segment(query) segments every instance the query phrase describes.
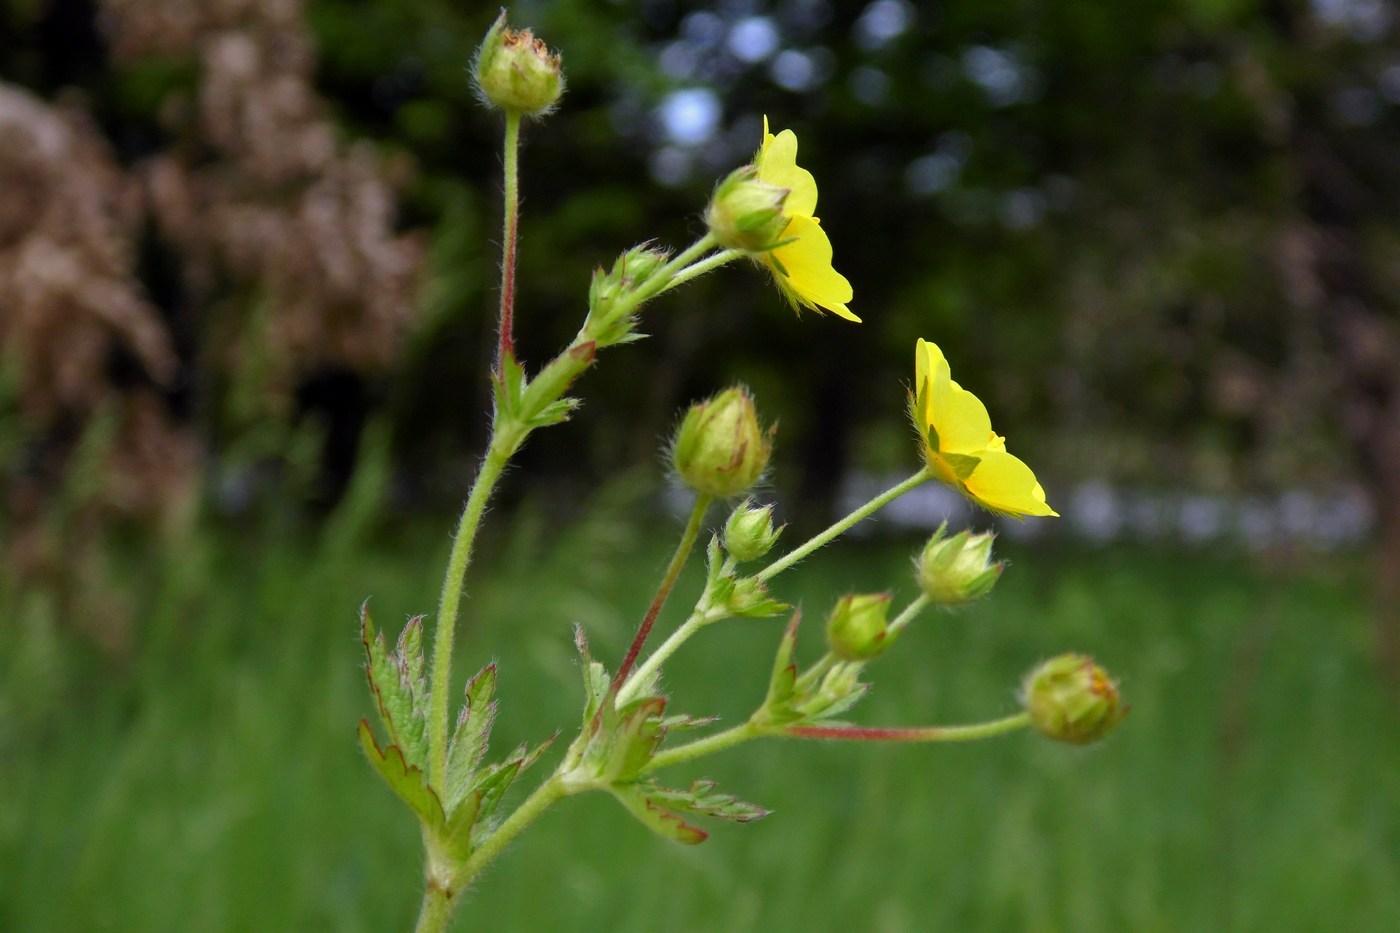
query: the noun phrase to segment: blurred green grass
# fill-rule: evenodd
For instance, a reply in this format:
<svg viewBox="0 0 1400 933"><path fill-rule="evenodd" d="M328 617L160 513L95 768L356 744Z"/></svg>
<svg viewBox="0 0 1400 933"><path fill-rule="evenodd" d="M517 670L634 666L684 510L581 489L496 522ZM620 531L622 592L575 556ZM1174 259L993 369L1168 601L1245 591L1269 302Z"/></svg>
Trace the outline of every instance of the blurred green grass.
<svg viewBox="0 0 1400 933"><path fill-rule="evenodd" d="M990 600L957 615L926 616L872 672L876 687L854 718L873 724L921 724L992 718L1015 709L1014 685L1036 659L1067 649L1090 651L1118 675L1135 709L1117 735L1095 749L1061 748L1030 734L954 748L766 742L675 770L677 785L703 775L775 812L753 826L711 825L710 841L692 849L656 840L601 794L562 801L520 840L470 894L458 929L591 931L956 930L1107 931L1400 929L1400 729L1369 664L1360 558L1332 558L1301 571L1262 570L1239 558L1144 550L1024 552L1008 547L1013 565ZM204 534L154 575L140 653L122 666L90 659L54 629L43 601L19 602L0 634L0 929L8 931L409 930L419 898L420 845L412 820L361 759L352 728L369 711L354 624L364 597L384 629L434 605L447 542L440 527L411 526L387 533L361 548L322 549L298 534ZM617 662L671 543L605 510L556 535L537 511L487 540L469 586L457 679L494 657L503 672L495 749L574 727L580 691L568 626L584 623L599 657ZM759 700L781 620L730 622L701 633L670 672L675 709L740 718ZM911 598L908 558L917 543L840 542L778 580L777 594L807 609L806 657L820 652L820 619L835 596L884 587ZM700 585L692 572L678 589L677 611Z"/></svg>

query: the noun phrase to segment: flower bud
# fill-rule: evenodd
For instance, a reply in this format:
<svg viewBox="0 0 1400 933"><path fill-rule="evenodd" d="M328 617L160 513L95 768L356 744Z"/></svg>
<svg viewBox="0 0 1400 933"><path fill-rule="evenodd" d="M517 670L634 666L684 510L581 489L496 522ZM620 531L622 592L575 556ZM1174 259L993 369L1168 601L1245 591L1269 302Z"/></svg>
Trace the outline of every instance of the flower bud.
<svg viewBox="0 0 1400 933"><path fill-rule="evenodd" d="M1076 744L1087 744L1097 741L1114 729L1127 713L1128 707L1122 703L1117 684L1087 655L1068 653L1043 662L1028 675L1023 686L1022 701L1034 724L1043 734L1055 740Z"/></svg>
<svg viewBox="0 0 1400 933"><path fill-rule="evenodd" d="M915 563L919 583L925 594L938 605L953 606L969 603L986 595L995 585L1003 569L1003 564L989 560L995 533L974 534L967 530L946 538L946 521L928 541Z"/></svg>
<svg viewBox="0 0 1400 933"><path fill-rule="evenodd" d="M476 83L482 97L489 104L527 116L541 116L551 111L564 91L560 56L550 52L544 42L534 37L530 29L517 32L506 28L506 14L503 10L477 50L474 68Z"/></svg>
<svg viewBox="0 0 1400 933"><path fill-rule="evenodd" d="M751 500L746 500L731 513L724 528L724 549L736 562L743 563L759 559L766 555L776 542L783 528L773 528L771 506L754 506Z"/></svg>
<svg viewBox="0 0 1400 933"><path fill-rule="evenodd" d="M890 596L882 593L846 596L837 603L827 620L827 641L832 652L845 661L867 660L880 654L894 641L887 628L887 618Z"/></svg>
<svg viewBox="0 0 1400 933"><path fill-rule="evenodd" d="M635 313L639 306L635 301L629 304L624 302L640 284L648 279L669 260L669 253L642 245L622 253L608 272L597 267L590 285L588 316L584 326L585 334L602 347L637 339L633 332L636 322Z"/></svg>
<svg viewBox="0 0 1400 933"><path fill-rule="evenodd" d="M735 170L719 184L706 211L706 221L717 242L724 248L758 252L770 250L780 243L790 219L782 211L790 191L759 180L754 166L748 165Z"/></svg>
<svg viewBox="0 0 1400 933"><path fill-rule="evenodd" d="M672 448L672 464L679 477L690 487L700 493L725 498L740 495L755 485L766 467L771 451L772 430L761 429L752 399L744 387L733 387L704 402L697 403L690 408L677 431Z"/></svg>

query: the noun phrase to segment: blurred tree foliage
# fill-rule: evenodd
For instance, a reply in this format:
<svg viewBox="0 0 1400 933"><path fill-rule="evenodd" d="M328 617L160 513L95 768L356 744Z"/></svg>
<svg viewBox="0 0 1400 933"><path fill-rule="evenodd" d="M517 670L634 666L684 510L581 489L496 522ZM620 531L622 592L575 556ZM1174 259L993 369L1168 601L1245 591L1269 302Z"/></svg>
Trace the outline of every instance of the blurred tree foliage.
<svg viewBox="0 0 1400 933"><path fill-rule="evenodd" d="M1400 137L1400 16L1381 0L1207 0L947 2L564 0L513 6L512 22L531 25L564 55L570 90L560 113L525 130L520 339L524 359L541 361L577 328L589 270L640 238L680 247L701 232L700 212L714 180L752 154L766 114L776 128L793 127L822 190L819 209L865 325L792 317L755 270L726 269L658 303L646 316L653 344L589 375L579 422L541 436L525 454L531 467L561 462L594 475L649 457L687 398L739 377L780 424L778 485L818 504L848 467L906 469L913 461L901 408L916 336L944 344L960 380L986 399L1002 429L1057 491L1088 475L1225 490L1362 481L1378 508L1390 567L1400 568ZM390 368L347 367L363 407L388 414L406 474L456 498L482 436L488 402L480 375L489 358L499 157L496 120L474 103L465 65L496 7L439 0L306 0L316 87L344 142L367 138L412 169L400 197L398 227L427 232L430 270L405 341ZM126 166L176 145L170 109L201 80L197 57L113 55L112 10L143 6L135 0L6 0L0 42L5 78L49 99L77 88ZM166 298L155 261L139 270L157 305ZM302 407L316 407L314 366L300 370ZM258 0L200 0L241 16Z"/></svg>

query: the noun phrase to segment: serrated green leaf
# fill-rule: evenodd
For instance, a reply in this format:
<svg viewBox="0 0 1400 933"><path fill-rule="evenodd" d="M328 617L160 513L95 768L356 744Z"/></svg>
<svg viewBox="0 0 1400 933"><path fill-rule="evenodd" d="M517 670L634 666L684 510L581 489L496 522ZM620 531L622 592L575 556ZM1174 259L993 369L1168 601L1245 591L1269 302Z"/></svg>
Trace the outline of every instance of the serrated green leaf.
<svg viewBox="0 0 1400 933"><path fill-rule="evenodd" d="M422 640L422 615L411 617L403 630L397 643L396 652L403 676L407 681L417 708L426 713L429 703L429 691L426 676L426 668Z"/></svg>
<svg viewBox="0 0 1400 933"><path fill-rule="evenodd" d="M422 770L408 763L400 749L394 745L380 748L367 721L361 718L358 729L358 737L370 762L389 786L419 817L425 823L435 828L443 827L446 818L438 797L426 783Z"/></svg>
<svg viewBox="0 0 1400 933"><path fill-rule="evenodd" d="M490 819L507 791L521 770L521 759L516 759L492 766L479 773L473 792L480 800L477 821L482 822Z"/></svg>
<svg viewBox="0 0 1400 933"><path fill-rule="evenodd" d="M486 752L497 706L493 699L497 676L496 666L493 662L477 673L466 686L466 700L459 714L449 747L445 780L449 811L453 810L472 786L474 774Z"/></svg>
<svg viewBox="0 0 1400 933"><path fill-rule="evenodd" d="M714 781L700 780L694 783L688 791L683 791L659 787L654 785L640 785L646 797L655 804L666 808L695 813L736 822L751 822L767 816L770 811L727 794L713 793Z"/></svg>
<svg viewBox="0 0 1400 933"><path fill-rule="evenodd" d="M708 837L708 833L687 823L676 813L649 800L638 784L610 785L609 790L627 809L642 824L664 838L690 845L700 844Z"/></svg>
<svg viewBox="0 0 1400 933"><path fill-rule="evenodd" d="M527 746L522 744L519 757L521 773L536 763L541 756L550 748L558 737L559 733L557 731L532 749L526 750Z"/></svg>
<svg viewBox="0 0 1400 933"><path fill-rule="evenodd" d="M362 640L368 661L366 671L379 714L392 743L397 745L410 764L421 768L426 761L421 720L415 722L416 711L412 694L402 676L398 662L388 651L383 635L375 630L366 603L362 608Z"/></svg>
<svg viewBox="0 0 1400 933"><path fill-rule="evenodd" d="M694 717L684 714L680 714L675 716L667 717L661 721L662 727L668 731L680 731L708 726L718 722L720 717L716 716L704 717Z"/></svg>
<svg viewBox="0 0 1400 933"><path fill-rule="evenodd" d="M551 402L541 408L538 413L529 418L528 423L533 428L545 427L567 421L571 415L582 403L580 399L569 397L565 397Z"/></svg>

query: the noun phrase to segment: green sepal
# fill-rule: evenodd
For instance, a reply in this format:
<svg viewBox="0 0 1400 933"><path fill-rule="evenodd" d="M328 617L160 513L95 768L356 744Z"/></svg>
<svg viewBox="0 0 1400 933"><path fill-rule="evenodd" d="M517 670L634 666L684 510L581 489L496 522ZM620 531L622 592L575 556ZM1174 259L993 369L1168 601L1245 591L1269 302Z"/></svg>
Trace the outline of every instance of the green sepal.
<svg viewBox="0 0 1400 933"><path fill-rule="evenodd" d="M788 604L770 597L765 585L757 576L751 577L731 578L730 594L726 605L729 611L736 616L748 618L764 618L780 614L791 608Z"/></svg>
<svg viewBox="0 0 1400 933"><path fill-rule="evenodd" d="M421 768L426 767L427 753L426 713L429 701L426 684L423 678L423 660L421 650L421 616L410 620L395 652L389 652L383 634L375 630L366 602L361 609L361 635L367 658L366 673L379 715L392 744L397 746L409 764Z"/></svg>
<svg viewBox="0 0 1400 933"><path fill-rule="evenodd" d="M724 558L719 534L712 534L707 547L707 584L712 586L718 583L726 573L732 569Z"/></svg>
<svg viewBox="0 0 1400 933"><path fill-rule="evenodd" d="M787 604L769 597L765 584L757 576L737 577L734 572L736 564L733 558L724 555L719 535L713 534L707 546L707 570L706 601L712 606L721 608L730 616L758 618L779 614L789 608Z"/></svg>
<svg viewBox="0 0 1400 933"><path fill-rule="evenodd" d="M628 784L614 784L607 789L619 800L638 821L661 837L689 845L699 844L708 838L708 833L687 823L675 812L649 799L646 794L644 785Z"/></svg>
<svg viewBox="0 0 1400 933"><path fill-rule="evenodd" d="M598 779L605 783L630 781L642 772L654 755L666 732L662 719L666 701L664 697L651 696L640 698L618 711L619 723L610 737L610 748L606 760L598 772Z"/></svg>
<svg viewBox="0 0 1400 933"><path fill-rule="evenodd" d="M819 690L812 699L815 700L802 705L801 718L812 723L820 722L827 725L832 725L831 718L842 714L858 703L868 692L871 686L869 683L859 683L856 687L827 702L822 702L823 698Z"/></svg>
<svg viewBox="0 0 1400 933"><path fill-rule="evenodd" d="M472 786L474 774L486 752L497 706L493 698L497 677L497 666L493 663L486 666L473 677L466 686L466 701L459 714L448 751L445 779L448 811L453 812Z"/></svg>
<svg viewBox="0 0 1400 933"><path fill-rule="evenodd" d="M939 435L936 429L933 425L928 425L926 429L926 441L930 449L934 451L940 451L940 440ZM921 391L918 397L919 401L917 403L921 411L922 407L923 391Z"/></svg>
<svg viewBox="0 0 1400 933"><path fill-rule="evenodd" d="M358 728L358 737L370 762L389 786L419 817L422 822L435 829L443 827L446 821L442 806L437 796L427 784L421 769L407 762L399 747L392 744L381 750L367 721L361 718Z"/></svg>
<svg viewBox="0 0 1400 933"><path fill-rule="evenodd" d="M945 462L952 468L958 479L965 480L970 477L980 462L980 458L972 455L951 453L940 454Z"/></svg>
<svg viewBox="0 0 1400 933"><path fill-rule="evenodd" d="M494 372L491 380L498 422L520 420L522 404L528 384L523 368L512 353L505 353L501 361L498 371Z"/></svg>

